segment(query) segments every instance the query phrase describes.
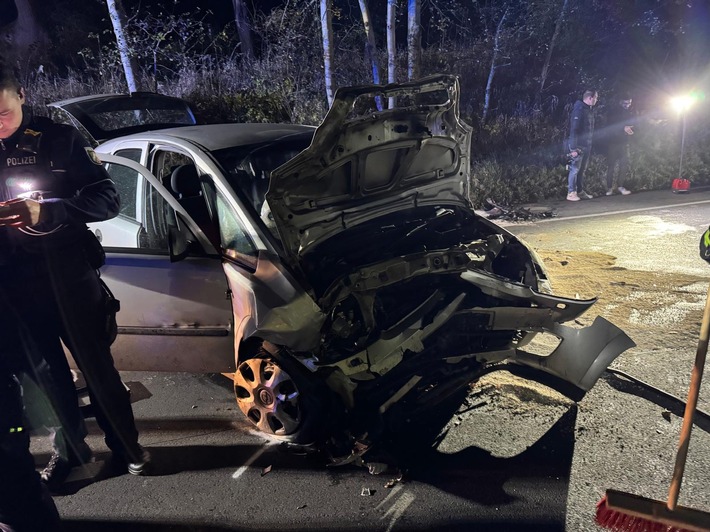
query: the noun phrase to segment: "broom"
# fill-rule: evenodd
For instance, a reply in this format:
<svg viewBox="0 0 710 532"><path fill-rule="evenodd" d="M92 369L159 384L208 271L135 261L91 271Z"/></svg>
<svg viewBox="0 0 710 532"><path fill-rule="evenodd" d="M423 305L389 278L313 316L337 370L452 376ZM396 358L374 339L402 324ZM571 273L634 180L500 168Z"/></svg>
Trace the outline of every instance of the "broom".
<svg viewBox="0 0 710 532"><path fill-rule="evenodd" d="M710 513L684 507L677 505L683 475L685 467L694 415L696 410L701 382L707 353L710 328L710 286L702 318L700 334L681 430L673 474L666 503L614 490L607 490L604 498L597 504L596 523L611 530L628 532L685 531L697 531L706 532L710 531Z"/></svg>

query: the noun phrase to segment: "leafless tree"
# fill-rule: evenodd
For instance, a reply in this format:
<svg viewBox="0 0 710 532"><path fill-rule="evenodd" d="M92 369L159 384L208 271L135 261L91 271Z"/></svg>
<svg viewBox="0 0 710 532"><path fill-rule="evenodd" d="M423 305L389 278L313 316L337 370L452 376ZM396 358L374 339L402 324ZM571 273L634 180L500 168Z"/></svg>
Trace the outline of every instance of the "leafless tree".
<svg viewBox="0 0 710 532"><path fill-rule="evenodd" d="M395 60L396 56L396 41L395 34L396 14L397 0L387 0L387 47L388 69L388 83L396 83L396 64ZM395 107L396 103L396 99L392 96L388 103L389 108Z"/></svg>
<svg viewBox="0 0 710 532"><path fill-rule="evenodd" d="M254 56L253 43L251 36L251 24L248 10L243 0L233 0L234 13L236 26L241 45L242 52L246 58L251 58Z"/></svg>
<svg viewBox="0 0 710 532"><path fill-rule="evenodd" d="M489 111L492 86L496 70L504 65L498 63L502 47L501 44L501 37L503 32L505 20L508 14L508 9L506 8L497 25L494 39L494 43L492 56L487 83L485 91L483 112L482 113L482 121L485 122Z"/></svg>
<svg viewBox="0 0 710 532"><path fill-rule="evenodd" d="M32 4L29 0L18 0L14 2L6 0L2 7L0 18L2 18L3 26L0 32L0 51L3 60L15 65L23 67L31 62L36 53L48 45L48 37L39 22L38 13L33 9Z"/></svg>
<svg viewBox="0 0 710 532"><path fill-rule="evenodd" d="M421 52L421 28L420 24L421 12L421 0L408 0L407 10L408 30L408 80L416 80L419 76Z"/></svg>
<svg viewBox="0 0 710 532"><path fill-rule="evenodd" d="M118 50L120 55L129 92L136 92L138 89L138 84L136 78L136 74L138 71L138 65L136 60L131 53L125 31L126 21L126 17L121 0L106 0L106 2L113 27Z"/></svg>
<svg viewBox="0 0 710 532"><path fill-rule="evenodd" d="M366 59L371 66L373 83L376 84L380 84L380 80L379 69L377 61L377 50L375 36L371 21L367 0L359 0L359 4L360 8L366 36ZM376 99L376 103L378 110L382 111L382 99L378 96Z"/></svg>
<svg viewBox="0 0 710 532"><path fill-rule="evenodd" d="M548 46L545 60L543 66L540 79L540 85L537 97L538 103L541 99L542 95L549 72L549 69L553 52L560 34L568 4L568 0L563 0L561 8L557 19L552 37Z"/></svg>
<svg viewBox="0 0 710 532"><path fill-rule="evenodd" d="M324 67L324 74L326 93L329 106L332 105L334 93L333 84L333 76L332 65L334 53L332 22L332 7L331 0L320 0L320 16L322 36Z"/></svg>

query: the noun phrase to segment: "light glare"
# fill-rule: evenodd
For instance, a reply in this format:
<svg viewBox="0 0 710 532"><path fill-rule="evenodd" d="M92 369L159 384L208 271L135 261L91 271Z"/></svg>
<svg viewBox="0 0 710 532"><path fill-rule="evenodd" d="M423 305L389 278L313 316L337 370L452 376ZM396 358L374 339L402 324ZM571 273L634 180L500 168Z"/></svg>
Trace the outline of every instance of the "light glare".
<svg viewBox="0 0 710 532"><path fill-rule="evenodd" d="M690 95L683 95L671 98L671 105L678 113L682 113L688 110L692 105L695 101L694 97Z"/></svg>

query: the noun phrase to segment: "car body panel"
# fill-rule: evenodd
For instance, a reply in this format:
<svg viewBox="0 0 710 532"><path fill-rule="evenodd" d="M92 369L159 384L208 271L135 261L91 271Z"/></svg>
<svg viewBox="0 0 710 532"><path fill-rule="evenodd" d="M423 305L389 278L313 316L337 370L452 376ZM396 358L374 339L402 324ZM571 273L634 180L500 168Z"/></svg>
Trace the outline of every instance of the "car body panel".
<svg viewBox="0 0 710 532"><path fill-rule="evenodd" d="M306 253L320 241L334 236L343 230L381 216L417 205L453 205L468 206L467 191L471 128L460 120L458 112L459 85L455 76L434 76L415 83L373 88L369 86L338 89L330 110L317 131L309 148L271 174L271 185L267 199L286 249L292 257ZM412 98L414 104L377 113L376 119L371 116L350 118L357 98L377 94L386 97ZM437 96L427 103L417 104L416 100L429 95Z"/></svg>
<svg viewBox="0 0 710 532"><path fill-rule="evenodd" d="M256 269L253 273L229 262L225 263L225 270L233 300L233 308L237 330L237 343L251 337L257 337L278 345L287 345L298 351L308 351L317 348L320 337L320 330L325 320L323 313L313 300L302 289L290 273L285 269L276 256L266 251L260 251Z"/></svg>

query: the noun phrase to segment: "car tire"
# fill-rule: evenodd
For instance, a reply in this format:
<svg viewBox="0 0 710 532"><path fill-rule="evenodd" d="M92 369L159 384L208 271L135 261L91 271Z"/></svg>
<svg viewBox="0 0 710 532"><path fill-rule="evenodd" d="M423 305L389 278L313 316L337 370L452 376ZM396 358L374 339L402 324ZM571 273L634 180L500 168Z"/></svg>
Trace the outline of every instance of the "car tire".
<svg viewBox="0 0 710 532"><path fill-rule="evenodd" d="M237 403L243 413L261 432L285 442L300 444L309 444L317 442L324 432L329 401L329 397L323 384L318 382L316 374L309 372L285 353L269 353L262 350L258 355L244 360L239 364L234 379L234 389Z"/></svg>

